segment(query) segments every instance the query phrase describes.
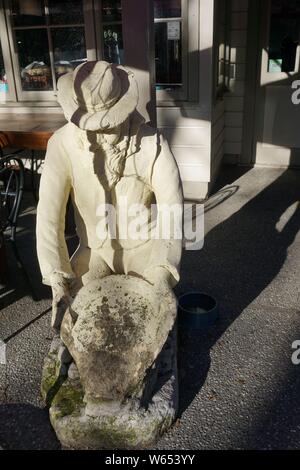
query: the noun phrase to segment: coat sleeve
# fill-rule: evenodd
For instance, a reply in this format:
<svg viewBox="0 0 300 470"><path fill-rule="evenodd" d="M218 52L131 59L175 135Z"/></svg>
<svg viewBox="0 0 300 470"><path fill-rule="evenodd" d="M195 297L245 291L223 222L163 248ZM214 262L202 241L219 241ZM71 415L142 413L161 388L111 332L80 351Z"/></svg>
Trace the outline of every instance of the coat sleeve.
<svg viewBox="0 0 300 470"><path fill-rule="evenodd" d="M172 285L175 286L179 280L179 272L182 249L183 211L183 199L182 186L178 168L174 157L170 150L168 143L163 137L159 135L159 148L157 156L152 167L151 182L151 186L155 195L156 203L156 215L155 238L152 243L150 262L145 271L143 276L147 277L147 272L151 273L151 270L155 267L162 267L168 270L172 276Z"/></svg>
<svg viewBox="0 0 300 470"><path fill-rule="evenodd" d="M37 253L44 284L50 285L50 275L53 273L61 273L64 277L69 278L74 277L70 263L69 256L64 234L65 230L65 220L66 208L71 188L71 166L68 156L59 141L58 137L54 134L48 143L44 166L40 182L39 201L37 211Z"/></svg>

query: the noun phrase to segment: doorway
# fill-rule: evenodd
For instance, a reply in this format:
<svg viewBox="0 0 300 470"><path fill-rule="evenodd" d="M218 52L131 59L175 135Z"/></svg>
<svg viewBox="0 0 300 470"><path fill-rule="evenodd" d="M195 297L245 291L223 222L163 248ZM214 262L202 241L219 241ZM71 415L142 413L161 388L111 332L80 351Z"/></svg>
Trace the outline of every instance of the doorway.
<svg viewBox="0 0 300 470"><path fill-rule="evenodd" d="M300 75L300 0L265 0L256 2L258 8L252 10L252 20L249 25L257 29L256 65L255 92L254 98L251 159L249 163L266 166L300 166L300 133L299 129L300 117L300 105L295 105L292 99L295 92L293 85ZM250 131L246 127L245 134ZM253 33L249 30L250 38ZM249 48L253 47L250 42Z"/></svg>

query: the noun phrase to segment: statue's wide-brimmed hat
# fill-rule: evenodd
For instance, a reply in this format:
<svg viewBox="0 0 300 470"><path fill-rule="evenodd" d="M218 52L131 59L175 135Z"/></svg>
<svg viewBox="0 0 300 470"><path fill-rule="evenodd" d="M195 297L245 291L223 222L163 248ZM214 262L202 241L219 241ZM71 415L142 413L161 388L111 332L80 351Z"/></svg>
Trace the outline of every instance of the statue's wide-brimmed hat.
<svg viewBox="0 0 300 470"><path fill-rule="evenodd" d="M91 61L80 65L72 72L66 74L59 78L58 83L58 101L62 107L66 118L80 128L84 130L94 131L108 129L112 129L122 124L136 108L138 101L138 90L136 81L132 72L121 66L102 61Z"/></svg>

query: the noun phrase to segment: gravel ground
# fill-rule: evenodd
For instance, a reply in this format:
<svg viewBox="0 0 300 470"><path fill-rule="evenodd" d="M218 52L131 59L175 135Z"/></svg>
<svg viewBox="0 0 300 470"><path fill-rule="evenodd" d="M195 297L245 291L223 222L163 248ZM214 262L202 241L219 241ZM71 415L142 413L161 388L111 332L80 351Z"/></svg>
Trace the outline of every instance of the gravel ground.
<svg viewBox="0 0 300 470"><path fill-rule="evenodd" d="M180 416L176 424L157 444L158 449L300 449L300 368L291 363L293 341L300 339L299 295L300 289L299 269L300 265L300 208L300 171L256 168L252 170L224 167L212 197L206 205L205 224L205 245L201 251L184 253L182 267L182 279L177 289L177 295L192 289L213 294L220 301L220 319L214 327L204 333L179 329ZM22 216L18 243L24 263L41 300L33 301L13 258L10 259L12 275L10 285L0 291L0 338L7 342L7 366L0 365L0 447L7 449L60 449L59 444L51 427L39 392L42 363L52 338L49 323L50 292L41 285L36 259L33 229L35 218L34 209L27 204Z"/></svg>

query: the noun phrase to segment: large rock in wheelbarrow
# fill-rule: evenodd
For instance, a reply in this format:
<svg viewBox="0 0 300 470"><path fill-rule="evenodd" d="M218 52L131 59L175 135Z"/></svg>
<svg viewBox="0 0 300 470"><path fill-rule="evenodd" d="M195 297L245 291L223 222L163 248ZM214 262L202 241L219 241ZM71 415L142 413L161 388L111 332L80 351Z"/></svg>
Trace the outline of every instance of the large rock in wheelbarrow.
<svg viewBox="0 0 300 470"><path fill-rule="evenodd" d="M154 441L157 437L175 418L177 406L176 347L176 338L173 330L176 313L176 301L172 293L168 293L162 298L157 298L155 288L143 279L122 275L114 275L90 283L82 288L77 295L71 307L67 312L62 323L61 336L74 361L70 368L72 372L54 397L50 410L50 418L60 440L65 446L77 448L134 448L143 447ZM78 371L78 376L74 380L74 366Z"/></svg>

